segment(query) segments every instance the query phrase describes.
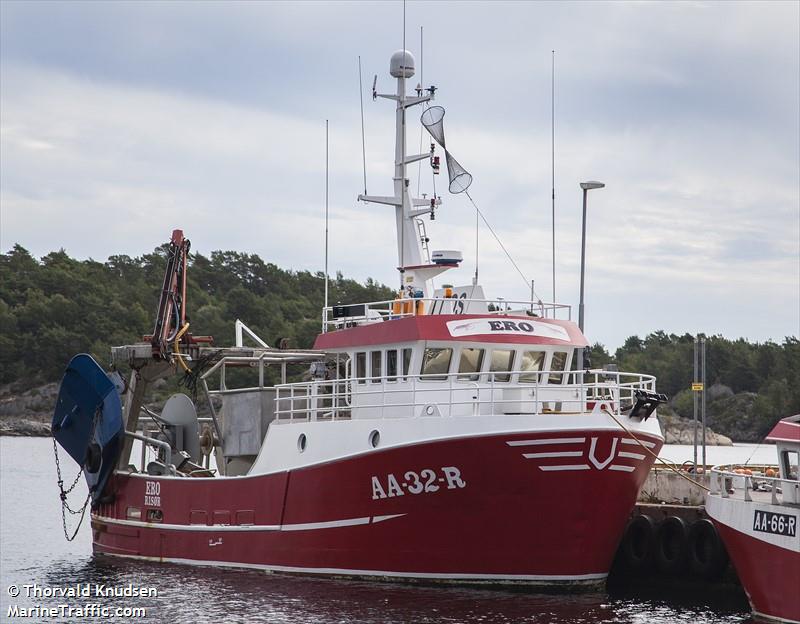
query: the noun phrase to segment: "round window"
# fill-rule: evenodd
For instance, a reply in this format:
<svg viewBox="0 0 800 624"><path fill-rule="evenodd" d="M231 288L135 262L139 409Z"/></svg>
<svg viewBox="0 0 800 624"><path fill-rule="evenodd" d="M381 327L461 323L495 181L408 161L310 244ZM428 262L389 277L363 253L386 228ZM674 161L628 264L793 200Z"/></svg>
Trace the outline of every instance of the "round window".
<svg viewBox="0 0 800 624"><path fill-rule="evenodd" d="M373 430L369 436L369 442L373 448L377 448L380 442L380 434L377 430Z"/></svg>
<svg viewBox="0 0 800 624"><path fill-rule="evenodd" d="M301 453L305 450L307 443L307 439L305 434L301 433L298 439L297 443L298 449Z"/></svg>

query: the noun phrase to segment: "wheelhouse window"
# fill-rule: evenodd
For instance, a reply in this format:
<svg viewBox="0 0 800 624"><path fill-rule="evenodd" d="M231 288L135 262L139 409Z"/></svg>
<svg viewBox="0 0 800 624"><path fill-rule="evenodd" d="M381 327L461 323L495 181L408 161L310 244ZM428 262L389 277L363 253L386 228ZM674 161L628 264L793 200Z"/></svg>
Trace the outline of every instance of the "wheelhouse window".
<svg viewBox="0 0 800 624"><path fill-rule="evenodd" d="M484 355L484 349L472 348L462 348L460 353L459 366L457 379L463 381L477 381L482 367Z"/></svg>
<svg viewBox="0 0 800 624"><path fill-rule="evenodd" d="M426 348L424 354L422 366L422 375L438 375L434 377L423 377L423 380L428 381L445 380L446 376L449 371L453 348Z"/></svg>
<svg viewBox="0 0 800 624"><path fill-rule="evenodd" d="M380 383L380 379L382 375L382 351L371 351L371 383Z"/></svg>
<svg viewBox="0 0 800 624"><path fill-rule="evenodd" d="M408 377L410 369L412 353L412 348L404 348L402 351L402 372L404 381Z"/></svg>
<svg viewBox="0 0 800 624"><path fill-rule="evenodd" d="M797 451L782 450L781 456L782 478L790 480L800 480L800 474L798 474L798 464L800 460L800 453Z"/></svg>
<svg viewBox="0 0 800 624"><path fill-rule="evenodd" d="M356 378L358 379L358 383L366 383L365 379L367 375L366 370L366 352L358 352L355 354L356 366Z"/></svg>
<svg viewBox="0 0 800 624"><path fill-rule="evenodd" d="M490 378L496 382L506 382L510 381L510 372L513 368L514 354L514 350L504 349L494 349L491 354L490 371L493 373Z"/></svg>
<svg viewBox="0 0 800 624"><path fill-rule="evenodd" d="M397 355L398 351L393 349L386 352L386 369L387 381L392 382L397 380L398 367L397 369L398 360Z"/></svg>
<svg viewBox="0 0 800 624"><path fill-rule="evenodd" d="M565 370L568 353L564 352L554 352L552 358L550 369L551 371L548 376L548 383L555 384L560 384L563 382L564 376L563 372L558 372Z"/></svg>
<svg viewBox="0 0 800 624"><path fill-rule="evenodd" d="M539 383L540 379L539 372L543 370L545 359L545 352L539 351L526 351L522 353L519 380L520 383Z"/></svg>

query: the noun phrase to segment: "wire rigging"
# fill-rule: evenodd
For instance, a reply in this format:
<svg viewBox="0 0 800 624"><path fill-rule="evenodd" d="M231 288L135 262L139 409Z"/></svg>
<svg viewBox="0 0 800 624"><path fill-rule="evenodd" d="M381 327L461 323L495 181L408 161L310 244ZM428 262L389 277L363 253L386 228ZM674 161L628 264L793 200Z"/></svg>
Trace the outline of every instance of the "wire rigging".
<svg viewBox="0 0 800 624"><path fill-rule="evenodd" d="M363 174L364 184L364 195L367 195L366 159L365 156L365 128L364 119L363 96L362 71L361 64L361 55L358 56L359 76L359 91L360 99L361 121L362 147ZM326 121L326 133L327 131L327 119ZM326 160L327 158L327 151L326 153Z"/></svg>
<svg viewBox="0 0 800 624"><path fill-rule="evenodd" d="M467 190L464 192L472 204L478 214L494 237L513 266L521 277L525 284L526 290L530 288L531 281L526 277L510 254L498 235L492 227ZM534 290L534 295L538 297Z"/></svg>

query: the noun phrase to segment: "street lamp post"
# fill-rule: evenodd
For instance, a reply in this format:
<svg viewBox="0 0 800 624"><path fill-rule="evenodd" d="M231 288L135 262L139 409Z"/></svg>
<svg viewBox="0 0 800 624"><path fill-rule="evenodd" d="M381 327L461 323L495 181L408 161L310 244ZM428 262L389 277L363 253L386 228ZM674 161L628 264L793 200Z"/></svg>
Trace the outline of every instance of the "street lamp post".
<svg viewBox="0 0 800 624"><path fill-rule="evenodd" d="M584 286L585 264L586 228L587 204L587 198L588 190L604 188L605 184L597 181L580 182L580 186L583 191L583 207L582 230L581 261L580 289L579 312L579 316L578 325L582 333L584 330ZM585 347L581 347L578 351L577 371L582 371L584 367L584 351Z"/></svg>

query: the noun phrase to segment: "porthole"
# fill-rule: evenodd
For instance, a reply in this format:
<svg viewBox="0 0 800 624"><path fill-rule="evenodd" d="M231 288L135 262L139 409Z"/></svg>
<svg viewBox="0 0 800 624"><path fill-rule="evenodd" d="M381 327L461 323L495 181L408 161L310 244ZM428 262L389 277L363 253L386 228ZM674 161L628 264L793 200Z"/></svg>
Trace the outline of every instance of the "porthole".
<svg viewBox="0 0 800 624"><path fill-rule="evenodd" d="M374 448L378 448L380 441L380 434L378 430L374 430L369 434L369 439L370 445Z"/></svg>
<svg viewBox="0 0 800 624"><path fill-rule="evenodd" d="M302 453L306 449L307 441L306 435L302 432L299 437L297 442L298 450Z"/></svg>
<svg viewBox="0 0 800 624"><path fill-rule="evenodd" d="M435 411L435 407L432 405L427 405L425 409L426 414L430 416L434 415Z"/></svg>

